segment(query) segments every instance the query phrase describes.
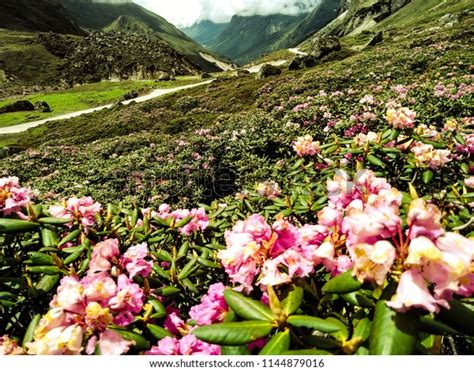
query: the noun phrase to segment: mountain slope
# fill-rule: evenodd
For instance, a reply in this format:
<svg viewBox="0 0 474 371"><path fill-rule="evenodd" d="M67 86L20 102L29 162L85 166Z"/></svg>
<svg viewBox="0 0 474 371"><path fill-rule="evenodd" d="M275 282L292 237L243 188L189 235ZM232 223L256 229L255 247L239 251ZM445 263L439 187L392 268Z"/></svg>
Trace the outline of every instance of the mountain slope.
<svg viewBox="0 0 474 371"><path fill-rule="evenodd" d="M393 14L413 0L343 0L341 5L340 14L334 21L318 32L319 35L332 35L341 37L350 34L357 34L365 30L369 30L381 21Z"/></svg>
<svg viewBox="0 0 474 371"><path fill-rule="evenodd" d="M84 35L84 33L74 21L69 16L59 0L44 0L40 1L32 0L1 0L0 9L0 28L11 30L21 31L45 32L50 31L60 33Z"/></svg>
<svg viewBox="0 0 474 371"><path fill-rule="evenodd" d="M183 32L195 41L202 45L206 47L213 44L222 33L228 26L228 23L215 23L211 21L206 20L195 24L193 26L187 27L182 29Z"/></svg>
<svg viewBox="0 0 474 371"><path fill-rule="evenodd" d="M261 54L278 49L277 45L284 36L300 22L304 19L305 15L295 16L281 15L257 16L241 16L235 15L232 19L229 25L209 48L240 63L245 63L258 58Z"/></svg>
<svg viewBox="0 0 474 371"><path fill-rule="evenodd" d="M95 2L92 0L61 0L68 13L81 27L91 30L101 30L105 29L115 22L120 22L118 19L124 16L134 18L151 29L163 40L176 50L184 55L204 70L209 71L216 71L221 70L215 64L211 63L199 54L204 53L209 54L209 51L199 45L167 21L162 17L132 2L117 3Z"/></svg>
<svg viewBox="0 0 474 371"><path fill-rule="evenodd" d="M310 13L281 41L279 45L283 48L289 47L297 45L324 27L338 16L340 11L343 0L322 0L320 4Z"/></svg>

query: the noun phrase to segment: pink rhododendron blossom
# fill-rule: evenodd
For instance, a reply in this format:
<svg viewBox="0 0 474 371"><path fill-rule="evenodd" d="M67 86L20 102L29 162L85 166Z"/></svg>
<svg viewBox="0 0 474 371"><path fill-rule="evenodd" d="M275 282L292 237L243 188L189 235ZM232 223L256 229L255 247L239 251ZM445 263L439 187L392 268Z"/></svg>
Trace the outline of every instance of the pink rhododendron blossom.
<svg viewBox="0 0 474 371"><path fill-rule="evenodd" d="M95 274L99 272L109 271L112 267L113 264L112 261L117 259L120 254L119 247L119 241L116 239L110 239L99 243L94 246L89 267L89 275Z"/></svg>
<svg viewBox="0 0 474 371"><path fill-rule="evenodd" d="M144 259L148 256L148 248L146 243L142 243L142 244L130 247L123 255L120 260L120 264L129 272L129 277L132 278L137 275L139 275L143 277L147 277L150 273L152 269L153 263Z"/></svg>
<svg viewBox="0 0 474 371"><path fill-rule="evenodd" d="M429 144L425 144L421 142L416 142L411 148L411 152L413 153L416 163L418 167L428 167L434 170L440 169L448 163L452 161L452 153L448 150L434 149L433 145Z"/></svg>
<svg viewBox="0 0 474 371"><path fill-rule="evenodd" d="M387 110L387 114L386 116L388 123L395 128L400 129L413 128L415 123L416 113L408 108L403 106L402 108L396 109L391 108Z"/></svg>
<svg viewBox="0 0 474 371"><path fill-rule="evenodd" d="M441 218L442 216L440 210L435 205L427 203L424 199L417 199L412 202L407 217L407 221L410 226L409 233L409 238L413 239L420 236L425 236L432 239L436 239L444 233L444 230L441 224Z"/></svg>
<svg viewBox="0 0 474 371"><path fill-rule="evenodd" d="M87 354L94 354L96 344L97 344L101 355L121 355L127 353L130 348L134 342L123 339L121 335L114 331L110 330L106 330L100 334L98 341L96 336L93 338L92 342L88 343L88 349Z"/></svg>
<svg viewBox="0 0 474 371"><path fill-rule="evenodd" d="M394 261L396 252L395 248L389 241L378 241L373 245L363 244L359 244L354 247L354 273L360 281L364 282L366 280L374 282L382 286L386 277Z"/></svg>
<svg viewBox="0 0 474 371"><path fill-rule="evenodd" d="M179 311L177 310L172 310L165 319L164 324L165 329L167 330L174 335L178 335L179 334L184 330L186 329L186 324L179 316Z"/></svg>
<svg viewBox="0 0 474 371"><path fill-rule="evenodd" d="M49 211L52 216L58 218L64 218L71 219L83 225L86 231L87 229L96 223L95 216L96 214L101 212L102 208L100 203L95 202L91 197L87 197L79 198L74 197L64 202L63 206L54 206L50 207Z"/></svg>
<svg viewBox="0 0 474 371"><path fill-rule="evenodd" d="M408 270L402 274L396 293L387 304L389 306L400 312L405 312L414 307L426 309L431 312L438 312L440 305L448 307L448 303L444 300L438 300L433 297L429 291L427 286L427 282L419 272L415 270Z"/></svg>
<svg viewBox="0 0 474 371"><path fill-rule="evenodd" d="M149 351L145 352L146 355L220 355L221 353L220 346L206 343L199 340L193 335L189 334L180 339L178 339L167 337L159 341L157 345L152 347Z"/></svg>
<svg viewBox="0 0 474 371"><path fill-rule="evenodd" d="M191 308L189 314L191 319L195 320L197 324L201 326L222 322L229 309L224 297L224 291L226 287L221 283L217 283L210 286L208 290L208 293L201 298L201 303Z"/></svg>
<svg viewBox="0 0 474 371"><path fill-rule="evenodd" d="M301 157L308 156L312 156L317 154L320 153L320 144L319 142L315 142L313 141L313 137L311 135L307 135L303 137L299 137L296 142L293 143L293 148L297 154L297 155Z"/></svg>
<svg viewBox="0 0 474 371"><path fill-rule="evenodd" d="M81 313L84 309L84 287L80 281L75 277L69 276L63 277L60 282L60 285L57 290L57 293L54 297L51 303L51 307L59 307L67 311L75 313Z"/></svg>
<svg viewBox="0 0 474 371"><path fill-rule="evenodd" d="M4 216L7 216L20 211L24 207L30 203L33 196L33 192L29 189L20 187L19 180L17 177L5 177L0 179L0 212L2 212Z"/></svg>
<svg viewBox="0 0 474 371"><path fill-rule="evenodd" d="M123 274L118 277L117 292L115 296L109 300L109 307L115 311L120 311L120 314L115 318L114 322L119 325L124 326L128 325L133 319L133 314L139 313L143 307L144 293L138 284L133 283L133 282Z"/></svg>
<svg viewBox="0 0 474 371"><path fill-rule="evenodd" d="M47 332L44 336L39 339L35 338L35 342L30 342L26 344L28 354L45 355L79 355L82 349L83 331L79 325L73 325L65 327L65 326L56 327Z"/></svg>
<svg viewBox="0 0 474 371"><path fill-rule="evenodd" d="M256 190L259 195L268 199L272 199L277 197L280 196L281 192L279 185L275 182L271 181L266 181L268 182L260 183L256 186Z"/></svg>

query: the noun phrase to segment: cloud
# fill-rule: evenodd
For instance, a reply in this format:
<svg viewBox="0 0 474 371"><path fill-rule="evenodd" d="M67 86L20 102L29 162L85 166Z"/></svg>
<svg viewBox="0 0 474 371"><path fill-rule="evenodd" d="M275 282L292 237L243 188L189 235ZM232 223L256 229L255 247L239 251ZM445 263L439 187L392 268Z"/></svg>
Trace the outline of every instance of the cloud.
<svg viewBox="0 0 474 371"><path fill-rule="evenodd" d="M204 20L210 20L217 23L222 23L229 22L233 15L243 15L245 16L278 14L295 15L311 11L321 0L135 0L135 2L153 11L162 16L174 24L180 26L189 26L197 22Z"/></svg>

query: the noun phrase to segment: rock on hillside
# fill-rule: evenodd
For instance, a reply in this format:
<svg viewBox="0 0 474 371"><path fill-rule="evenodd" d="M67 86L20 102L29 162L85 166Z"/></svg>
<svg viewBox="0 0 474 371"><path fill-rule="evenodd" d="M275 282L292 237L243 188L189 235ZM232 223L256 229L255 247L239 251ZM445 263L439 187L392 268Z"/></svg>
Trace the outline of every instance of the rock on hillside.
<svg viewBox="0 0 474 371"><path fill-rule="evenodd" d="M333 35L341 37L352 33L355 34L371 28L379 22L393 14L407 4L413 0L342 0L339 16L327 26L318 32L319 35Z"/></svg>
<svg viewBox="0 0 474 371"><path fill-rule="evenodd" d="M167 44L156 38L150 38L145 35L119 32L93 32L88 36L78 41L66 57L62 67L65 79L70 83L94 82L106 79L158 79L164 72L175 75L195 74L200 68L177 52Z"/></svg>

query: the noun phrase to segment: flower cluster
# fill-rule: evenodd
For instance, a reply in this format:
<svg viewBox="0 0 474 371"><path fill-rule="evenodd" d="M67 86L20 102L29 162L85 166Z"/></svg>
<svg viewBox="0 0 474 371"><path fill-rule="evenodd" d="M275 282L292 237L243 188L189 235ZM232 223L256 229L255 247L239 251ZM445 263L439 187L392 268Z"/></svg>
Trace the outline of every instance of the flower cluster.
<svg viewBox="0 0 474 371"><path fill-rule="evenodd" d="M320 144L319 142L315 142L313 141L313 137L311 135L307 135L303 137L299 137L293 144L293 148L297 155L301 157L308 156L312 156L317 154L320 153Z"/></svg>
<svg viewBox="0 0 474 371"><path fill-rule="evenodd" d="M30 203L33 196L32 191L26 188L22 188L19 183L19 179L16 177L7 177L3 178L0 178L0 212L5 216L20 212L21 209Z"/></svg>
<svg viewBox="0 0 474 371"><path fill-rule="evenodd" d="M72 219L70 226L75 222L82 225L86 231L96 223L95 215L101 212L102 208L101 204L96 202L90 197L78 198L74 197L63 202L63 205L50 207L49 211L52 216L58 218Z"/></svg>
<svg viewBox="0 0 474 371"><path fill-rule="evenodd" d="M387 121L395 128L400 129L413 128L414 126L416 116L416 112L413 111L406 107L402 107L398 109L389 108L386 115Z"/></svg>
<svg viewBox="0 0 474 371"><path fill-rule="evenodd" d="M421 142L415 142L413 146L411 147L411 151L415 158L416 165L419 167L428 167L434 170L440 169L452 160L452 153L448 150L435 149L432 144L425 144Z"/></svg>
<svg viewBox="0 0 474 371"><path fill-rule="evenodd" d="M144 291L130 279L137 274L144 276L149 275L152 264L144 259L148 253L146 245L140 245L129 248L121 257L117 240L107 240L96 245L93 250L89 271L82 280L74 276L67 276L62 279L56 294L50 304L51 309L41 320L34 334L34 341L26 344L29 354L80 354L83 350L90 355L98 351L102 354L122 354L127 352L132 343L123 339L118 333L110 329L110 325L127 326L134 320L134 316L142 310L144 302ZM128 271L129 277L121 272ZM86 341L85 349L82 345Z"/></svg>
<svg viewBox="0 0 474 371"><path fill-rule="evenodd" d="M315 257L311 245L319 236L317 231L304 227L300 229L283 219L277 220L271 227L261 215L255 214L243 221L239 221L231 231L227 231L225 235L227 250L221 250L218 255L226 271L233 283L238 285L246 291L251 291L254 280L258 279L257 283L264 286L269 285L277 285L290 282L295 277L305 277L314 270Z"/></svg>
<svg viewBox="0 0 474 371"><path fill-rule="evenodd" d="M8 335L3 335L5 336L0 337L0 355L20 355L24 354L24 352L23 348L19 346L17 342L9 337Z"/></svg>
<svg viewBox="0 0 474 371"><path fill-rule="evenodd" d="M197 231L204 231L209 225L209 219L204 209L202 208L194 209L190 210L186 209L180 209L172 211L170 206L167 204L162 204L159 208L159 212L153 212L152 215L160 218L165 220L170 219L174 221L174 225L178 223L185 219L190 218L189 222L184 226L178 229L184 235L190 235Z"/></svg>
<svg viewBox="0 0 474 371"><path fill-rule="evenodd" d="M159 341L158 342L157 346L153 346L149 351L145 352L146 355L220 355L221 351L219 346L206 343L197 339L194 335L189 334L179 339L172 337L166 337Z"/></svg>
<svg viewBox="0 0 474 371"><path fill-rule="evenodd" d="M281 195L281 190L277 182L271 181L267 181L262 183L257 184L256 189L256 190L259 195L268 199L272 199L277 197Z"/></svg>

